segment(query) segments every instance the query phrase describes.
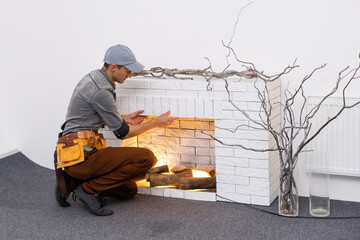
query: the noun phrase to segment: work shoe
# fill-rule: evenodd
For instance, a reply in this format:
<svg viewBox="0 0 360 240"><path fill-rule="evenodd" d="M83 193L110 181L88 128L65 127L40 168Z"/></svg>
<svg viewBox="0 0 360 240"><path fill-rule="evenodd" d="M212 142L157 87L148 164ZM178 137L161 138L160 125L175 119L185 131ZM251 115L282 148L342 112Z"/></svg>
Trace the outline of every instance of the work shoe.
<svg viewBox="0 0 360 240"><path fill-rule="evenodd" d="M86 193L83 188L81 184L74 190L76 197L86 205L89 209L92 214L99 216L103 216L112 215L113 211L110 209L104 207L105 205L105 200L102 196L98 195L94 195Z"/></svg>
<svg viewBox="0 0 360 240"><path fill-rule="evenodd" d="M65 200L67 199L62 198L60 190L58 185L56 182L55 191L55 198L58 204L62 207L68 207L71 205Z"/></svg>

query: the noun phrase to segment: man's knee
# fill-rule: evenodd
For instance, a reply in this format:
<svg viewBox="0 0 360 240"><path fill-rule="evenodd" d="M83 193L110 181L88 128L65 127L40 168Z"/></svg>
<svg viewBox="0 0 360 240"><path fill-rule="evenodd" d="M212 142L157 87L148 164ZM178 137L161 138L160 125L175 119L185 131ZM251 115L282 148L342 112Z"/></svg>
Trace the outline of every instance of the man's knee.
<svg viewBox="0 0 360 240"><path fill-rule="evenodd" d="M139 148L140 154L140 156L144 164L144 166L148 168L149 169L153 167L157 162L157 159L153 152L149 149L145 148Z"/></svg>

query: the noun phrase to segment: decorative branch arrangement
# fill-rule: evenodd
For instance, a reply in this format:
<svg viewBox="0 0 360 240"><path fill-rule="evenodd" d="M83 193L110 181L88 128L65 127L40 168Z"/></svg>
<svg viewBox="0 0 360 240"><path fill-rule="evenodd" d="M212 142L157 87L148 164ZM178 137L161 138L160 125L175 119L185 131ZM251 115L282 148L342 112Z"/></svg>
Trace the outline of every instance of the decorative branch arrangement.
<svg viewBox="0 0 360 240"><path fill-rule="evenodd" d="M190 69L183 70L162 68L158 67L143 71L138 75L157 77L167 76L168 77L178 77L175 75L199 75L204 77L209 84L212 78L222 78L225 83L225 88L228 94L228 101L240 112L248 119L250 124L243 124L239 125L234 129L225 129L232 132L241 131L242 129L249 128L266 131L272 136L276 143L273 148L265 149L259 149L249 148L240 144L228 144L220 140L214 136L203 131L197 130L209 136L220 143L227 146L236 146L248 150L257 152L278 151L280 162L280 182L279 205L279 213L283 215L297 216L298 212L298 204L296 184L293 175L293 171L296 165L299 154L305 151L305 147L327 126L338 117L342 114L344 110L352 108L360 104L360 101L351 104L347 104L346 91L353 80L360 78L359 74L360 64L351 70L349 66L340 71L335 85L331 92L321 98L318 104L305 113L305 108L307 101L304 91L304 86L316 72L325 68L326 64L316 68L303 78L298 87L292 92L288 89L284 89L284 100L281 102L274 102L270 100L269 85L283 76L288 74L294 69L299 67L296 62L284 68L283 72L273 75L266 75L256 67L254 63L244 61L239 59L231 45L234 36L237 23L242 10L250 4L250 3L241 9L238 15L237 21L234 27L233 34L228 44L221 42L228 51L226 58L227 66L223 71L219 73L213 72L210 61L207 57L210 66L204 70ZM257 91L261 106L259 110L260 121L253 118L243 109L236 105L230 94L228 78L236 76L240 78L255 78L254 87ZM340 90L342 93L342 99L343 103L341 108L337 113L330 117L317 129L312 129L311 121L318 112L324 102ZM282 108L282 121L280 129L274 127L271 120L273 109L278 106ZM229 58L231 56L246 69L242 71L227 70L230 67ZM300 104L300 109L295 109L295 103ZM344 82L342 89L339 85Z"/></svg>

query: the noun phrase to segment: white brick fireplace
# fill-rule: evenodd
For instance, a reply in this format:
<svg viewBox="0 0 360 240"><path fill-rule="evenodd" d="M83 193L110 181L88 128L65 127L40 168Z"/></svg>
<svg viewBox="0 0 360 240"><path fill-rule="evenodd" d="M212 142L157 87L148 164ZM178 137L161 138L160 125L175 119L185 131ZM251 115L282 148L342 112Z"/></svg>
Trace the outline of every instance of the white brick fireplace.
<svg viewBox="0 0 360 240"><path fill-rule="evenodd" d="M274 144L268 132L249 128L231 132L223 128L234 130L240 124L254 125L248 119L229 102L223 79L212 79L210 85L202 77L194 76L190 79L161 78L139 77L128 79L123 85L117 85L117 102L120 113L127 114L143 108L145 114L151 116L157 116L169 110L172 116L190 119L212 119L215 129L204 130L225 143L232 144L241 144L246 147L257 148L269 148ZM183 163L185 158L192 154L193 166L207 164L208 168L215 167L216 171L216 192L200 192L175 189L139 187L139 193L189 199L216 201L232 201L241 203L261 205L269 205L277 197L278 189L278 172L279 164L277 152L257 152L247 151L239 147L226 146L210 139L206 135L193 130L195 138L184 140L180 139L172 141L171 149L177 149L172 152L175 157L175 165ZM263 114L260 110L260 102L254 84L254 80L232 78L228 80L231 99L238 107L245 110L254 119L260 121ZM276 81L270 87L270 98L274 102L280 102L280 81ZM280 106L276 106L271 117L273 126L280 126ZM119 142L110 131L104 131L109 146L119 146ZM137 140L131 139L123 143L129 146L139 146ZM191 153L182 151L191 148L195 149ZM166 130L162 129L159 134L167 135ZM185 145L190 142L190 147ZM149 146L153 145L150 140ZM168 145L165 149L170 149ZM205 156L203 152L208 152ZM201 140L207 140L207 143Z"/></svg>

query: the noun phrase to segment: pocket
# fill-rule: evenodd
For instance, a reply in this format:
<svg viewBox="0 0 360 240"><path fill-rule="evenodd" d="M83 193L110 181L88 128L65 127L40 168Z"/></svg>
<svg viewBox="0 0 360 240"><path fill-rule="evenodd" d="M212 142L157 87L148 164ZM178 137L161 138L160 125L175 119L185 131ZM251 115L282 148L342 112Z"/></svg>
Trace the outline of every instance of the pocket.
<svg viewBox="0 0 360 240"><path fill-rule="evenodd" d="M98 137L100 136L95 136L95 143L94 147L98 150L102 149L107 147L106 142L106 140L102 138Z"/></svg>
<svg viewBox="0 0 360 240"><path fill-rule="evenodd" d="M57 155L58 159L57 168L59 168L71 166L84 161L84 153L83 148L81 143L76 143L75 145L67 147L66 148L64 144L58 144L57 147Z"/></svg>

